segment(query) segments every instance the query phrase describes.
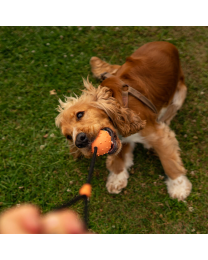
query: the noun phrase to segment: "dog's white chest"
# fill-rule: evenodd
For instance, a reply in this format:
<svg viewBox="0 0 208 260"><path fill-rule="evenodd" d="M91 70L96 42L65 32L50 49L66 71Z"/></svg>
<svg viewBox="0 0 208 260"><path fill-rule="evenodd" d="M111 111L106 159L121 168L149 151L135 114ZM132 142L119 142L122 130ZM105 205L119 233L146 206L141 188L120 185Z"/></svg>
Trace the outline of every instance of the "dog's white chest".
<svg viewBox="0 0 208 260"><path fill-rule="evenodd" d="M134 134L130 136L126 137L122 137L122 140L121 138L122 143L139 143L143 144L145 148L149 149L151 147L148 143L146 139L143 137L142 137L140 133L135 133L137 134Z"/></svg>

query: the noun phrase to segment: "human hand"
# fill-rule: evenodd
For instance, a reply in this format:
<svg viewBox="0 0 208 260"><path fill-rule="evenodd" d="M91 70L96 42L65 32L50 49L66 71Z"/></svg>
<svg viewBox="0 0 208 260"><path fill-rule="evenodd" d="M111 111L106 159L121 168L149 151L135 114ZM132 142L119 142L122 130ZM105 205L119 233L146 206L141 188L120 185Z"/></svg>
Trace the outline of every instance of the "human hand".
<svg viewBox="0 0 208 260"><path fill-rule="evenodd" d="M88 233L84 226L84 223L81 221L76 213L70 210L65 210L50 212L44 215L40 215L40 210L36 206L29 204L25 204L18 207L17 206L7 210L0 215L0 234L79 234Z"/></svg>

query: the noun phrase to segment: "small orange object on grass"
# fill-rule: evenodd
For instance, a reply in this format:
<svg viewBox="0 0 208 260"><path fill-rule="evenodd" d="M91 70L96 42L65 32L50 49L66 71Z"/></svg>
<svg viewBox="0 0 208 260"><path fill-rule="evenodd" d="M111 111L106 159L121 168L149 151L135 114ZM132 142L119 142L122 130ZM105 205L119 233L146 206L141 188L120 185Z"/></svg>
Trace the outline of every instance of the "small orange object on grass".
<svg viewBox="0 0 208 260"><path fill-rule="evenodd" d="M97 137L92 144L92 152L94 152L94 147L97 147L97 155L100 156L98 155L103 155L107 153L108 153L108 152L111 148L111 137L107 131L101 130L100 131Z"/></svg>
<svg viewBox="0 0 208 260"><path fill-rule="evenodd" d="M79 193L81 195L85 195L89 198L91 196L91 192L92 188L90 184L86 183L80 188Z"/></svg>

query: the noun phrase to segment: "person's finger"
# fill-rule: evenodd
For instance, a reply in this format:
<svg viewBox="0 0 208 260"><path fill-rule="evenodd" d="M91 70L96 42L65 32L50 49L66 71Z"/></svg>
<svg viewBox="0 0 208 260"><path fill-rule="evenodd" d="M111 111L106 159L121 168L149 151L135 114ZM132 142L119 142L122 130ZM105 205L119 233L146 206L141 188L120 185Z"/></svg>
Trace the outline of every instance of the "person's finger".
<svg viewBox="0 0 208 260"><path fill-rule="evenodd" d="M42 233L47 234L80 234L87 233L86 228L85 230L84 224L79 218L77 214L75 212L68 210L63 210L61 211L57 211L49 213L42 217Z"/></svg>
<svg viewBox="0 0 208 260"><path fill-rule="evenodd" d="M34 205L24 204L26 205L22 205L19 207L15 207L5 211L2 215L0 219L0 233L5 234L31 234L40 233L41 226L39 209L35 206Z"/></svg>

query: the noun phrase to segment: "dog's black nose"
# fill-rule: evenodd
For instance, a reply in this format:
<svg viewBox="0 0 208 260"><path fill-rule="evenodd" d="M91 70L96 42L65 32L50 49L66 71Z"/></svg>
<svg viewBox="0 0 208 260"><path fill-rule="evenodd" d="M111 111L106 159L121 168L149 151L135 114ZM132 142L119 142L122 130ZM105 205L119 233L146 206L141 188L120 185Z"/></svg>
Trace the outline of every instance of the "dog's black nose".
<svg viewBox="0 0 208 260"><path fill-rule="evenodd" d="M88 144L88 139L85 133L81 132L83 133L79 133L76 138L75 145L79 148L83 148L87 146Z"/></svg>

